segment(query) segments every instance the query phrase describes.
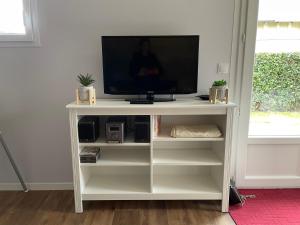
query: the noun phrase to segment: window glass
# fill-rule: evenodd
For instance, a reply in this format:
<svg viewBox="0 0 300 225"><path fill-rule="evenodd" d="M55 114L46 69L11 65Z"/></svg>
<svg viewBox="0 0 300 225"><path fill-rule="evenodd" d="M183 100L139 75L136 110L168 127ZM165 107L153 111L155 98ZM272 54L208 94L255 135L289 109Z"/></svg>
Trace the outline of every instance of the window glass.
<svg viewBox="0 0 300 225"><path fill-rule="evenodd" d="M269 0L260 0L259 13L259 19L257 29L256 49L254 70L253 77L253 86L249 132L249 136L300 136L300 40L300 18L299 14L292 13L294 9L299 9L300 1L290 0L288 5L286 0L278 0L275 5ZM285 12L291 12L290 14Z"/></svg>
<svg viewBox="0 0 300 225"><path fill-rule="evenodd" d="M26 34L26 31L24 23L23 8L23 0L0 0L0 35L22 35Z"/></svg>

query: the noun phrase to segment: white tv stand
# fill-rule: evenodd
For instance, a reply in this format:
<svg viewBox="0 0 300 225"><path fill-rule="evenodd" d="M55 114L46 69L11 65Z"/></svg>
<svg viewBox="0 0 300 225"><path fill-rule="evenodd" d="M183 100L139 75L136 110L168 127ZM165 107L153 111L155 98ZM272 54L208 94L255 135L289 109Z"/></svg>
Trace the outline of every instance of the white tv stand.
<svg viewBox="0 0 300 225"><path fill-rule="evenodd" d="M222 212L228 212L229 191L231 139L233 115L235 105L231 103L227 104L211 104L205 101L195 100L178 100L174 102L155 103L151 105L131 105L125 100L97 100L96 105L79 105L72 103L66 106L69 110L71 138L73 170L75 205L76 212L83 212L82 201L89 200L178 200L188 199L193 200L222 200ZM79 143L77 126L79 118L85 115L97 115L101 116L118 115L150 115L151 138L149 143L136 143L129 137L125 143L120 144L106 143L103 136L105 131L101 130L100 139L93 143ZM215 138L170 138L170 127L176 124L217 124L223 133L223 137ZM100 146L102 155L96 164L80 164L79 153L84 146ZM161 131L157 136L154 132L154 121L156 116L161 116Z"/></svg>

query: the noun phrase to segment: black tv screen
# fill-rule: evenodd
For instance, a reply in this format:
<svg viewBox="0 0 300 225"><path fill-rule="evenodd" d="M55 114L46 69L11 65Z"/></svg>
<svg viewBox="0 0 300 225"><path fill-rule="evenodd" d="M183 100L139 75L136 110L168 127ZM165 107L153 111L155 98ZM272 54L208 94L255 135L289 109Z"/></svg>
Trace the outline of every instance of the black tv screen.
<svg viewBox="0 0 300 225"><path fill-rule="evenodd" d="M199 36L193 35L187 36L102 36L103 77L104 79L104 93L109 94L144 94L148 93L161 94L188 94L197 92L198 64L199 40Z"/></svg>

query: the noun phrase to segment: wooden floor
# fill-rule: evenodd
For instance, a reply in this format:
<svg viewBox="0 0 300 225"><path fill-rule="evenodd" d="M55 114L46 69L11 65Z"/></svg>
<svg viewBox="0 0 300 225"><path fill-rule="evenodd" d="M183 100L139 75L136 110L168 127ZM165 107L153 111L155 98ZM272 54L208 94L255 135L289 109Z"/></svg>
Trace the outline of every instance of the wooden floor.
<svg viewBox="0 0 300 225"><path fill-rule="evenodd" d="M220 202L212 201L118 201L101 201L85 202L84 207L84 213L80 214L74 213L73 191L32 191L27 193L19 192L0 192L0 225L80 225L172 225L235 225L229 214L219 212Z"/></svg>

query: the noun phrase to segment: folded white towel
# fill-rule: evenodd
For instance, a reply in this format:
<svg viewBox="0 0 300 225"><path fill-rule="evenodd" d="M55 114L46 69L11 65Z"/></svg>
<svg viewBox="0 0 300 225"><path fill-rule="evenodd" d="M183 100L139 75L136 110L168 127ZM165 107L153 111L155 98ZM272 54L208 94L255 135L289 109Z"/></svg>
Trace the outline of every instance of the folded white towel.
<svg viewBox="0 0 300 225"><path fill-rule="evenodd" d="M222 135L221 131L219 129L216 125L177 125L173 127L171 131L171 136L177 138L208 138L221 137Z"/></svg>

